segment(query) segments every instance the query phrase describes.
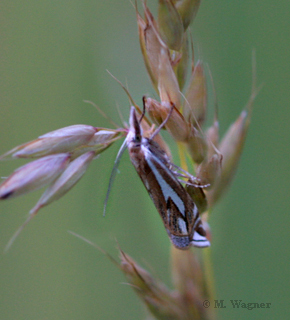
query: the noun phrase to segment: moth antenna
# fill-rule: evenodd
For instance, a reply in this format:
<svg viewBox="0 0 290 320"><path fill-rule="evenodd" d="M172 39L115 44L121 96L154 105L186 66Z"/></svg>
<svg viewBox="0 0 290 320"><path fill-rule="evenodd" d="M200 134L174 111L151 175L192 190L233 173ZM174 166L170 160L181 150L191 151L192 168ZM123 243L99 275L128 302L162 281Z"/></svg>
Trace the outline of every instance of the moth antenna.
<svg viewBox="0 0 290 320"><path fill-rule="evenodd" d="M151 139L153 140L156 135L159 134L160 130L164 127L167 122L172 114L173 110L174 110L175 106L172 102L171 104L171 108L166 118L165 119L160 125L154 132L150 138Z"/></svg>
<svg viewBox="0 0 290 320"><path fill-rule="evenodd" d="M108 117L106 113L102 111L100 107L97 106L94 102L87 100L83 100L83 102L90 104L97 109L98 112L106 119L114 126L117 128L119 128L119 126L109 117Z"/></svg>
<svg viewBox="0 0 290 320"><path fill-rule="evenodd" d="M103 216L105 216L106 210L107 205L110 192L111 189L115 178L120 160L121 157L127 147L127 143L126 139L125 139L119 150L115 160L114 163L114 165L110 176L109 183L107 191L106 196L104 203Z"/></svg>

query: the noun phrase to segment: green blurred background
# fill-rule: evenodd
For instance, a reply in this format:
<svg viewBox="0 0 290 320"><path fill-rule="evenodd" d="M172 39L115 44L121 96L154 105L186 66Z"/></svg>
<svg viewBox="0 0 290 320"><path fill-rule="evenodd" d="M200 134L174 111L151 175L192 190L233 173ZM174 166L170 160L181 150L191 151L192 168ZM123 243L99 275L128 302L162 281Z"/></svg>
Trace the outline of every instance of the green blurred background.
<svg viewBox="0 0 290 320"><path fill-rule="evenodd" d="M269 0L243 1L203 1L192 29L194 39L199 48L199 57L209 63L214 79L220 106L220 121L222 133L235 120L250 95L251 77L251 52L254 47L257 53L258 80L265 85L256 100L252 122L236 178L231 189L215 209L211 219L213 263L216 280L217 299L225 299L228 308L219 310L219 319L289 319L289 252L290 248L289 233L290 218L289 209L289 146L290 100L289 79L290 21L289 16L290 2L286 0L275 2ZM131 165L127 154L123 157L118 175L112 190L106 217L102 218L102 208L111 169L119 145L114 145L92 164L81 182L61 200L43 209L18 238L8 254L0 254L0 320L85 319L145 319L145 309L129 286L122 284L125 280L122 274L103 254L69 234L66 230L74 230L117 257L116 238L124 250L145 267L154 271L166 284L170 285L169 251L170 244L161 221ZM126 119L129 115L127 98L118 85L107 73L106 68L127 85L138 103L144 94L153 94L141 57L134 11L130 1L77 1L3 1L1 3L0 36L0 140L0 153L49 131L65 126L80 123L106 127L111 125L83 100L95 101L112 119L120 123L116 108L117 103ZM41 195L40 191L17 199L0 202L0 252ZM229 299L236 299L248 302L271 302L271 308L250 310L231 309ZM1 176L6 176L23 163L19 160L1 162ZM147 4L155 11L156 1L150 0Z"/></svg>

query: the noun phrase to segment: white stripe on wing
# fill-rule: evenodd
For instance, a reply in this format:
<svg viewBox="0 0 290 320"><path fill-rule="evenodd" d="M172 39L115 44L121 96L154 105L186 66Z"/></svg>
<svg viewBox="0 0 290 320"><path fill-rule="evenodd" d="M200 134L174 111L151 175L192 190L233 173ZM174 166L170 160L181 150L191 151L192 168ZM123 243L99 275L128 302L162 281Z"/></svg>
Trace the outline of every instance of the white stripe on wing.
<svg viewBox="0 0 290 320"><path fill-rule="evenodd" d="M163 178L153 163L150 159L151 153L149 157L147 157L147 162L158 182L162 191L163 195L167 202L168 198L171 198L177 207L180 213L185 217L185 207L183 202L177 194L173 189ZM155 160L159 162L160 162L165 171L166 170L170 171L156 158Z"/></svg>

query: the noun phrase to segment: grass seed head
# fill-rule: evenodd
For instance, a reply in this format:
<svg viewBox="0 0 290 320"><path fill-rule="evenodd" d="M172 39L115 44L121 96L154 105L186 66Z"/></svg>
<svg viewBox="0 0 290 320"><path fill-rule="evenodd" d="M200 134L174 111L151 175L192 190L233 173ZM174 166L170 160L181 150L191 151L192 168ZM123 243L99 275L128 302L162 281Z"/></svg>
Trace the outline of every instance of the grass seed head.
<svg viewBox="0 0 290 320"><path fill-rule="evenodd" d="M180 49L183 41L184 31L183 24L180 16L176 8L171 0L159 0L158 13L158 28L160 35L162 39L168 47L169 49L176 50Z"/></svg>
<svg viewBox="0 0 290 320"><path fill-rule="evenodd" d="M69 162L70 158L70 154L66 153L59 153L61 154L52 155L41 158L31 162L15 170L13 174L8 177L0 186L0 199L6 199L18 196L38 189L50 183L65 169Z"/></svg>

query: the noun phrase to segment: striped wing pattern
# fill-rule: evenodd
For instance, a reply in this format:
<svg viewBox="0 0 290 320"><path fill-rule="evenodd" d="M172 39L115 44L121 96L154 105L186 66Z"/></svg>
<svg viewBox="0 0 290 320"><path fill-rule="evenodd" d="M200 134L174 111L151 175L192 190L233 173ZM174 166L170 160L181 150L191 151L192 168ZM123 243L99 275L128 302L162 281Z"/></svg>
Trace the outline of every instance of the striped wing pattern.
<svg viewBox="0 0 290 320"><path fill-rule="evenodd" d="M165 152L152 140L147 138L142 137L142 132L139 124L136 119L132 119L136 115L131 109L130 122L130 129L127 138L127 144L131 161L140 177L152 200L162 219L168 234L174 246L180 249L186 249L193 245L199 247L206 247L210 245L209 241L205 237L206 233L202 225L197 206L173 173L169 159Z"/></svg>

